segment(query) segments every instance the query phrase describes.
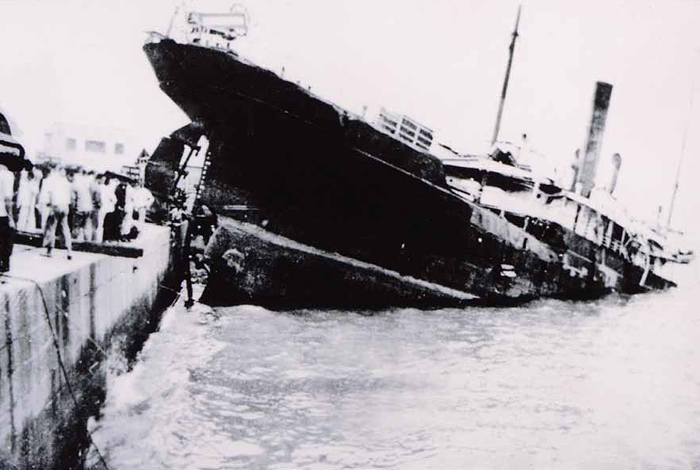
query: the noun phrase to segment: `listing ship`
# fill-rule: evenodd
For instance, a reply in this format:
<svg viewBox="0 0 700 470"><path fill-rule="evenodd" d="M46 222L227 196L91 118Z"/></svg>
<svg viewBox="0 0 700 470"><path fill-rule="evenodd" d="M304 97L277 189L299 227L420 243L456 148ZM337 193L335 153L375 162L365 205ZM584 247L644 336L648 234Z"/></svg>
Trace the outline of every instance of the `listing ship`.
<svg viewBox="0 0 700 470"><path fill-rule="evenodd" d="M550 297L573 299L593 298L612 291L634 293L674 286L671 271L692 258L692 253L678 249L665 232L656 231L626 217L611 198L614 182L604 192L593 188L612 85L597 83L591 120L573 187L568 190L519 161L517 152L497 143L484 155L463 155L434 142L433 131L411 118L382 110L372 123L317 96L309 90L247 60L232 49L233 40L246 32L245 16L234 9L229 15L188 13L185 39L179 40L153 32L143 47L163 91L189 116L191 123L162 140L148 164L147 183L153 192L167 201L185 177L186 168L192 155L205 155L194 198L195 209L205 206L226 217L245 207L252 223L236 223L224 216L215 244L206 250L214 268L201 301L212 304L254 303L276 306L357 306L459 304L470 301L503 302ZM434 148L450 155L438 159ZM245 258L244 269L232 257Z"/></svg>
<svg viewBox="0 0 700 470"><path fill-rule="evenodd" d="M0 164L7 167L11 171L18 171L25 167L28 163L25 157L25 148L13 137L10 123L8 119L0 110Z"/></svg>

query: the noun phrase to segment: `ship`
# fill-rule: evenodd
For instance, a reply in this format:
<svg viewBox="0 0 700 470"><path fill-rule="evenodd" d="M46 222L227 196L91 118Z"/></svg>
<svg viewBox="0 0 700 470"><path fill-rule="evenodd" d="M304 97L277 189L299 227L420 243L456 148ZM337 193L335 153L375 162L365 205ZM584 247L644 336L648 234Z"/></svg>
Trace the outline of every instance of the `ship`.
<svg viewBox="0 0 700 470"><path fill-rule="evenodd" d="M26 167L29 163L25 156L26 155L24 147L16 139L12 133L12 125L0 108L0 164L6 167L11 171L16 172Z"/></svg>
<svg viewBox="0 0 700 470"><path fill-rule="evenodd" d="M671 232L645 225L626 216L612 196L614 184L602 190L593 187L612 86L599 81L594 94L590 124L572 187L566 188L520 161L518 151L496 141L518 27L516 22L493 146L487 153L469 156L437 143L430 128L409 117L382 109L374 122L354 114L236 53L233 41L247 32L246 16L233 8L229 14L186 13L184 39L152 31L143 47L163 92L186 113L191 122L162 140L147 165L146 183L165 205L172 204L187 175L188 161L198 155L204 159L193 191L193 211L205 209L218 213L220 225L204 253L212 269L201 301L213 305L251 303L275 307L330 307L441 306L480 302L495 304L527 301L536 298L592 299L614 291L631 294L675 286L672 271L691 260L694 254L673 242Z"/></svg>

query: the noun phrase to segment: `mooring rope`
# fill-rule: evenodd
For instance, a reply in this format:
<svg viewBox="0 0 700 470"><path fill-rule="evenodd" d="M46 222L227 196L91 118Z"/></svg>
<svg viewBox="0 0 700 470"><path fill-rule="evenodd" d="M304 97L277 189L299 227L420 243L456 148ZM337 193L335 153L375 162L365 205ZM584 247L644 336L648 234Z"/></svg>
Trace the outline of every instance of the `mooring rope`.
<svg viewBox="0 0 700 470"><path fill-rule="evenodd" d="M42 286L36 280L12 275L5 273L1 273L1 275L8 278L30 282L36 286L40 294L44 308L45 316L52 338L57 357L58 362L65 380L67 388L76 407L76 411L80 409L80 405L73 390L66 367L63 360L56 332L55 331L51 322L50 314ZM102 464L106 470L109 470L107 463L94 440L90 431L86 426L87 435L91 445L95 450Z"/></svg>
<svg viewBox="0 0 700 470"><path fill-rule="evenodd" d="M173 302L170 306L169 308L172 308L182 296L181 292L161 284L157 284L160 285L158 286L166 290L173 292L176 296L175 300ZM192 298L193 299L189 299L194 303L206 306L207 307L211 307L208 305L203 303Z"/></svg>

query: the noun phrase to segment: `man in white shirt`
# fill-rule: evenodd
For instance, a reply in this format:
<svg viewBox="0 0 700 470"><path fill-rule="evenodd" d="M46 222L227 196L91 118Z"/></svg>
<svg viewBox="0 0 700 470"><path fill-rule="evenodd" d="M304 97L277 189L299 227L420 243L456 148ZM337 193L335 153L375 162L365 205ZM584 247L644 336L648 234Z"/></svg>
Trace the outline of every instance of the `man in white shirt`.
<svg viewBox="0 0 700 470"><path fill-rule="evenodd" d="M100 185L100 198L101 204L98 212L97 235L94 241L102 242L104 238L105 228L105 222L107 214L114 212L116 202L115 189L116 187L114 183L115 179L105 178Z"/></svg>
<svg viewBox="0 0 700 470"><path fill-rule="evenodd" d="M75 212L73 232L73 236L79 241L92 239L92 233L93 229L92 225L91 214L93 210L93 202L91 188L92 181L86 170L82 170L75 175L75 177L72 188L75 194Z"/></svg>
<svg viewBox="0 0 700 470"><path fill-rule="evenodd" d="M66 176L65 169L61 168L53 168L50 175L45 181L46 188L50 211L44 236L44 244L47 248L47 256L52 256L52 251L55 246L56 227L59 226L66 246L68 260L72 259L72 246L70 229L68 223L68 215L71 203L72 191L71 185Z"/></svg>
<svg viewBox="0 0 700 470"><path fill-rule="evenodd" d="M14 181L14 176L5 165L0 164L0 272L5 272L9 271L10 265L10 259L13 247L14 239L14 229L15 227L13 209Z"/></svg>
<svg viewBox="0 0 700 470"><path fill-rule="evenodd" d="M134 201L135 209L138 214L138 224L141 228L145 223L146 213L148 209L154 202L154 198L150 190L146 189L140 182L134 191Z"/></svg>
<svg viewBox="0 0 700 470"><path fill-rule="evenodd" d="M125 184L125 200L124 209L125 215L122 222L120 232L122 238L128 238L129 235L134 224L134 219L133 215L135 208L135 199L136 183L130 182Z"/></svg>
<svg viewBox="0 0 700 470"><path fill-rule="evenodd" d="M100 214L102 209L102 193L103 179L102 175L95 175L92 171L88 173L91 177L90 188L89 188L92 201L92 212L90 213L90 217L93 231L92 232L92 241L98 242L102 242L102 222L100 218Z"/></svg>
<svg viewBox="0 0 700 470"><path fill-rule="evenodd" d="M50 211L49 200L48 198L47 183L53 174L46 170L42 170L40 177L40 189L37 201L37 208L39 209L40 217L39 226L42 231L45 232Z"/></svg>

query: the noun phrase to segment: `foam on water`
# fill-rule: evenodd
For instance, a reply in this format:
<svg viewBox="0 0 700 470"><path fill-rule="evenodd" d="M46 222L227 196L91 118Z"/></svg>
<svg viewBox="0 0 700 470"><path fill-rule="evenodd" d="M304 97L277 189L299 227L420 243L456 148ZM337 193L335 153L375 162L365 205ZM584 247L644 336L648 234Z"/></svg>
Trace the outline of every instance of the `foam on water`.
<svg viewBox="0 0 700 470"><path fill-rule="evenodd" d="M327 311L277 313L250 306L219 309L220 318L176 307L167 312L160 330L149 339L134 370L110 378L103 419L93 425L94 438L113 469L167 469L294 468L323 469L395 467L403 469L448 468L695 468L700 465L700 356L697 345L700 334L700 316L696 313L694 288L626 298L613 296L591 304L543 300L520 308L423 311L404 309L373 314Z"/></svg>

